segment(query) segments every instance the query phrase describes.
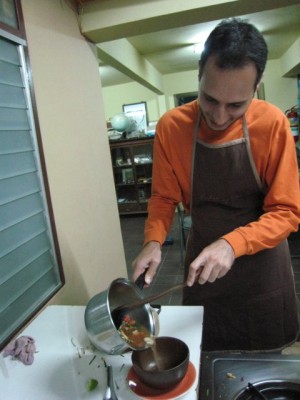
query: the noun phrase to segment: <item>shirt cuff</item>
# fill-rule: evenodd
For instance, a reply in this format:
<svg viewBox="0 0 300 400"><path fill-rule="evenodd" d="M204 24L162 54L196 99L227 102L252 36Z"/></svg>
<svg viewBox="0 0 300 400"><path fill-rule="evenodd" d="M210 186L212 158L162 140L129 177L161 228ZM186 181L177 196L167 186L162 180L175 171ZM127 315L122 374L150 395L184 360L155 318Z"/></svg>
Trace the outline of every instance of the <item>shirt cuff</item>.
<svg viewBox="0 0 300 400"><path fill-rule="evenodd" d="M231 246L233 249L236 259L237 258L243 255L247 254L247 243L243 236L237 231L236 230L232 232L223 236L222 235L222 239L226 240Z"/></svg>
<svg viewBox="0 0 300 400"><path fill-rule="evenodd" d="M165 241L166 237L165 236L158 233L152 233L148 232L150 233L145 233L145 237L143 245L144 244L145 246L148 242L153 241L160 243L161 247Z"/></svg>

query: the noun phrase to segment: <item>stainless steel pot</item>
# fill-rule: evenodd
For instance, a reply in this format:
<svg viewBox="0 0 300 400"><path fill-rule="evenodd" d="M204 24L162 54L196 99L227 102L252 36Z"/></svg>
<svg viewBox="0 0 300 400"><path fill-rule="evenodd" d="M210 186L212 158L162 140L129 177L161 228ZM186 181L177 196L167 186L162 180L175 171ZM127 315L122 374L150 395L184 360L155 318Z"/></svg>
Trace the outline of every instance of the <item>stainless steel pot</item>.
<svg viewBox="0 0 300 400"><path fill-rule="evenodd" d="M112 282L108 289L94 296L87 305L85 311L85 325L88 336L93 345L99 350L107 354L118 355L123 353L130 348L133 350L143 350L150 346L146 345L142 348L135 348L129 345L121 336L118 330L122 319L122 315L114 315L113 311L120 306L137 300L143 298L143 294L136 284L124 278L118 278ZM156 317L148 303L144 305L134 309L129 312L130 316L140 325L144 327L153 335L157 334L155 323Z"/></svg>

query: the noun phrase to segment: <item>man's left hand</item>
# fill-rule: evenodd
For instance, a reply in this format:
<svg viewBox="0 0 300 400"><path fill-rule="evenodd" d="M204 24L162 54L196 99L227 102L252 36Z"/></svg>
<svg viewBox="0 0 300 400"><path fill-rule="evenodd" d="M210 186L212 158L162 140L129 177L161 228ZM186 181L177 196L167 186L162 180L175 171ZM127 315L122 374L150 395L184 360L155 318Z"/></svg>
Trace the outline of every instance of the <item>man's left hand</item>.
<svg viewBox="0 0 300 400"><path fill-rule="evenodd" d="M233 264L235 259L235 255L233 250L231 246L227 241L223 239L219 239L210 245L203 249L203 250L194 261L190 264L188 277L187 280L187 285L192 286L197 279L200 284L208 282L213 282L217 279L221 278L226 275L231 268Z"/></svg>

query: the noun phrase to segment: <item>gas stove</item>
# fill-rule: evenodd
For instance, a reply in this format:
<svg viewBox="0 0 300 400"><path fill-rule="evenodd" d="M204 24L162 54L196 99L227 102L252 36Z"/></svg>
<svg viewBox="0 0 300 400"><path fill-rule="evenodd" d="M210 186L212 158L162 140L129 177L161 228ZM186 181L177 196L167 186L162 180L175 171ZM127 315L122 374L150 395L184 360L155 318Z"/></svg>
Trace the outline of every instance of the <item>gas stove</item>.
<svg viewBox="0 0 300 400"><path fill-rule="evenodd" d="M276 400L300 400L300 355L265 354L203 353L201 361L200 392L199 400L257 400L261 399Z"/></svg>

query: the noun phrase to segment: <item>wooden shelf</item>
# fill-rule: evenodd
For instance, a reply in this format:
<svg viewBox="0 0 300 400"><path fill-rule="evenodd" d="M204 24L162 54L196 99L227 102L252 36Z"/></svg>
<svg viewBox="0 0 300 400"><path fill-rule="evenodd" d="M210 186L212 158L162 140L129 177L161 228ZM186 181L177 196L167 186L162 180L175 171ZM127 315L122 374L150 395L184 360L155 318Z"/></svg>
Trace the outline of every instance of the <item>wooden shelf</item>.
<svg viewBox="0 0 300 400"><path fill-rule="evenodd" d="M154 138L145 137L147 138L123 139L110 141L110 148L113 172L119 211L120 215L129 214L136 214L147 213L147 205L151 194L152 176L153 144Z"/></svg>

